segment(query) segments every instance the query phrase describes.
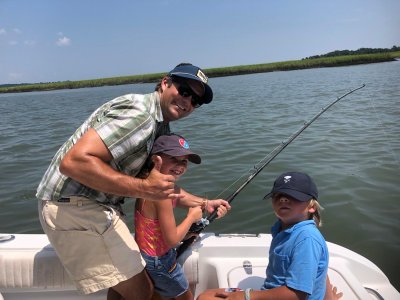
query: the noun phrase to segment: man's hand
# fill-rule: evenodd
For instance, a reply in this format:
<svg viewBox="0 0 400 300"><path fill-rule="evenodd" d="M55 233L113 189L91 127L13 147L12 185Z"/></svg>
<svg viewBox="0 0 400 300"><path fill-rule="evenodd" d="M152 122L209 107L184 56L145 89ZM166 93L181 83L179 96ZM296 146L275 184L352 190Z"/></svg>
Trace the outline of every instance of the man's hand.
<svg viewBox="0 0 400 300"><path fill-rule="evenodd" d="M175 187L175 177L171 175L167 175L160 173L161 168L162 164L162 158L159 156L154 156L154 167L146 179L142 179L141 190L141 197L146 199L155 201L159 200L179 198L183 196L179 194L176 194Z"/></svg>

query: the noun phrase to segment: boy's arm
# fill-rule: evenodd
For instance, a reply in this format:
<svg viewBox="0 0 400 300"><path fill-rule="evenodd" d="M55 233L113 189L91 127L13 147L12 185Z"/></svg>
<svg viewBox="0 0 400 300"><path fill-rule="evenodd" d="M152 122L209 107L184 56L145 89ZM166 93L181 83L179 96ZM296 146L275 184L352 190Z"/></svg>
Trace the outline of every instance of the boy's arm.
<svg viewBox="0 0 400 300"><path fill-rule="evenodd" d="M289 288L285 286L275 288L268 290L254 290L250 291L250 299L254 300L306 300L307 294L303 292L297 291ZM219 299L234 300L245 300L245 291L237 292L226 292L222 289L218 290L213 290L207 291L203 293L199 296L198 300L215 300Z"/></svg>
<svg viewBox="0 0 400 300"><path fill-rule="evenodd" d="M275 288L269 290L257 291L251 291L250 294L250 299L253 300L267 300L271 299L278 300L304 300L307 298L308 294L305 293L297 290L291 289L286 286L283 286Z"/></svg>

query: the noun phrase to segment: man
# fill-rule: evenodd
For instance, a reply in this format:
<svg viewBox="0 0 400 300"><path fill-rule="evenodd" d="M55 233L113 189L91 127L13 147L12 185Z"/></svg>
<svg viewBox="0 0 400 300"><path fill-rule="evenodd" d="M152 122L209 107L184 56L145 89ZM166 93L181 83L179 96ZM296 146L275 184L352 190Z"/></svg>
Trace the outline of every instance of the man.
<svg viewBox="0 0 400 300"><path fill-rule="evenodd" d="M145 263L133 238L122 217L121 203L127 198L144 198L156 201L167 198L177 198L180 203L187 206L206 205L210 213L218 208L218 216L224 215L230 207L224 199L206 200L183 191L179 194L174 194L175 178L170 175L163 175L155 168L146 179L135 178L146 160L156 137L170 132L169 123L187 116L197 108L212 101L213 93L207 82L208 78L201 69L190 64L180 64L165 76L156 87L156 91L147 95L130 94L116 98L98 108L76 131L64 144L55 155L38 188L36 196L39 200L39 217L43 228L65 268L79 290L86 295L109 287L108 299L121 297L125 299L140 300L150 299L152 292L152 286L144 270Z"/></svg>

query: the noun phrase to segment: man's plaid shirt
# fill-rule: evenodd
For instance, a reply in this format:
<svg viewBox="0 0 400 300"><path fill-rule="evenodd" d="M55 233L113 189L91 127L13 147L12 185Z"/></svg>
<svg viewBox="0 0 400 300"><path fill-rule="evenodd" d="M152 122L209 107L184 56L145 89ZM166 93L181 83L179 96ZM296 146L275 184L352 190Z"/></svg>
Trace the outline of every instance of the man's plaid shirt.
<svg viewBox="0 0 400 300"><path fill-rule="evenodd" d="M160 97L158 91L146 95L130 94L118 97L104 104L95 111L58 150L38 187L36 197L42 200L57 200L62 197L75 196L84 196L99 202L117 205L125 198L120 196L107 194L87 187L72 179L61 174L59 170L60 163L64 156L69 150L89 128L95 129L114 158L110 164L114 169L131 176L137 175L149 154L156 137L170 132L169 124L163 124L163 118L160 103Z"/></svg>

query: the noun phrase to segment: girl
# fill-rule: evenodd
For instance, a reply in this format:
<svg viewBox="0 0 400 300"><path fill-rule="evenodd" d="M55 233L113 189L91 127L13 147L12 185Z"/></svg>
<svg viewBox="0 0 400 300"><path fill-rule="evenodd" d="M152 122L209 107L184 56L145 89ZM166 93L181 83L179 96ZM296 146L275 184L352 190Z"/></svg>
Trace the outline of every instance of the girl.
<svg viewBox="0 0 400 300"><path fill-rule="evenodd" d="M193 296L189 288L188 282L181 267L176 260L176 252L174 248L186 235L191 225L202 218L202 211L206 209L208 200L204 199L202 205L189 208L186 218L177 226L176 223L173 210L177 203L176 200L168 199L157 201L148 201L145 199L137 199L135 210L135 238L141 251L142 256L146 262L146 269L152 280L156 291L163 297L181 300L193 300ZM187 142L183 137L176 135L165 135L159 137L154 144L148 162L148 166L142 172L141 176L145 177L154 166L160 173L173 175L177 180L186 172L188 165L188 161L197 164L201 162L200 156L189 150L189 146ZM178 189L175 193L179 193Z"/></svg>

